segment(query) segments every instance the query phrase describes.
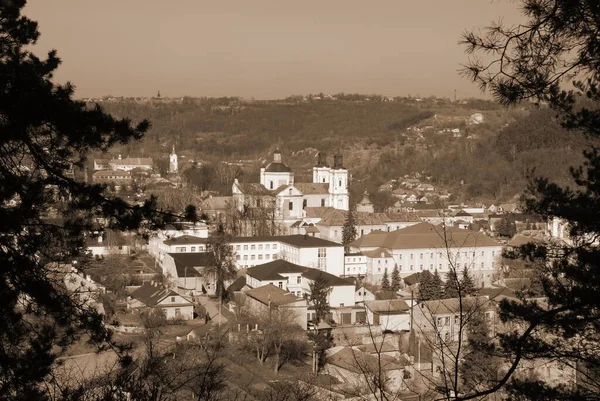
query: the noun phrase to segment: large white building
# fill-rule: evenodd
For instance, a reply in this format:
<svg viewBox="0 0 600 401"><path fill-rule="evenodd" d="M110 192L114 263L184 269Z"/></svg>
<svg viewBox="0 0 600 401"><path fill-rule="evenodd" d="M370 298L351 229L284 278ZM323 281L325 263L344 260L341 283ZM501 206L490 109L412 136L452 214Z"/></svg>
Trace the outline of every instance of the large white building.
<svg viewBox="0 0 600 401"><path fill-rule="evenodd" d="M302 266L315 268L337 276L344 275L344 247L340 244L319 238L306 235L286 235L284 236L244 237L235 237L231 239L230 244L233 248L236 263L238 268L248 268L280 259Z"/></svg>
<svg viewBox="0 0 600 401"><path fill-rule="evenodd" d="M376 250L384 255L382 263L387 259L387 254L392 255L388 265L393 261L403 277L423 270L438 271L443 276L453 267L459 272L467 268L476 282L481 286L489 286L493 280L502 253L502 245L491 238L479 232L468 230L438 226L427 223L421 223L403 229L391 232L373 232L360 238L351 244L351 249L365 254ZM368 271L367 276L370 280L376 281L380 278L378 268L378 263L367 266ZM389 273L394 266L388 266Z"/></svg>
<svg viewBox="0 0 600 401"><path fill-rule="evenodd" d="M278 148L273 155L273 161L260 170L260 183L240 183L236 178L232 187L233 199L237 208L241 211L246 207L273 207L277 219L285 228L304 218L306 207L330 207L341 210L348 210L349 206L348 179L348 171L343 165L343 158L341 154L335 154L333 165L329 167L325 156L319 153L317 165L313 169L313 183L295 183L294 174L290 167L283 163L281 157L281 153Z"/></svg>

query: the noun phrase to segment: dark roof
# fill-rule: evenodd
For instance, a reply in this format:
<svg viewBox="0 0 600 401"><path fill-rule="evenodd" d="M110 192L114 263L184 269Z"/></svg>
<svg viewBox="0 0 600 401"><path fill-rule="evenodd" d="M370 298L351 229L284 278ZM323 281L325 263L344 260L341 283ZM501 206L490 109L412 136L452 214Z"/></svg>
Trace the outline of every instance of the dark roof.
<svg viewBox="0 0 600 401"><path fill-rule="evenodd" d="M330 286L351 286L355 285L351 282L326 272L317 269L311 268L304 268L306 269L302 276L306 278L314 281L321 274L327 281Z"/></svg>
<svg viewBox="0 0 600 401"><path fill-rule="evenodd" d="M241 291L246 285L246 276L240 276L232 283L231 284L227 289L228 292L232 292Z"/></svg>
<svg viewBox="0 0 600 401"><path fill-rule="evenodd" d="M99 236L95 237L86 237L86 247L107 247L120 246L127 245L127 241L120 233L114 232L109 233L105 233L102 237L102 242L98 241Z"/></svg>
<svg viewBox="0 0 600 401"><path fill-rule="evenodd" d="M405 284L409 286L416 284L420 282L420 277L421 273L419 272L415 273L414 273L407 276L403 279Z"/></svg>
<svg viewBox="0 0 600 401"><path fill-rule="evenodd" d="M400 299L393 299L389 300L377 300L365 301L365 306L372 312L378 314L383 314L387 315L396 314L403 314L409 311L410 307L404 300Z"/></svg>
<svg viewBox="0 0 600 401"><path fill-rule="evenodd" d="M461 210L453 216L458 217L462 217L460 216L468 217L473 215L464 211L465 210Z"/></svg>
<svg viewBox="0 0 600 401"><path fill-rule="evenodd" d="M415 214L409 213L378 213L356 212L355 215L356 224L361 226L370 225L385 225L386 223L409 222L417 222L421 221ZM332 207L306 207L306 217L316 218L320 216L321 220L316 225L329 226L343 226L346 220L347 215L347 211L336 209Z"/></svg>
<svg viewBox="0 0 600 401"><path fill-rule="evenodd" d="M265 305L278 306L304 300L303 299L294 295L289 292L270 284L246 291L245 295L257 300Z"/></svg>
<svg viewBox="0 0 600 401"><path fill-rule="evenodd" d="M281 259L279 259L274 261L252 267L246 270L246 274L261 281L270 280L275 280L286 279L278 273L301 273L305 271L306 267L297 265Z"/></svg>
<svg viewBox="0 0 600 401"><path fill-rule="evenodd" d="M276 172L274 173L281 172L292 172L291 168L284 163L280 162L271 162L266 166L265 171L268 172Z"/></svg>
<svg viewBox="0 0 600 401"><path fill-rule="evenodd" d="M208 238L205 238L187 235L183 235L183 236L176 237L168 239L164 241L164 244L169 245L176 245L197 244L204 244L208 243Z"/></svg>
<svg viewBox="0 0 600 401"><path fill-rule="evenodd" d="M198 253L169 253L168 255L174 259L176 270L179 277L200 277L203 275L196 269L215 265L214 256L212 252L200 252Z"/></svg>
<svg viewBox="0 0 600 401"><path fill-rule="evenodd" d="M172 290L161 286L155 286L149 283L145 283L131 294L131 297L138 300L146 305L150 307L154 307L161 301L169 296L179 296L181 295Z"/></svg>
<svg viewBox="0 0 600 401"><path fill-rule="evenodd" d="M342 247L343 245L335 242L307 235L298 234L296 235L274 236L239 237L233 237L229 243L260 242L280 242L299 247L313 248L320 247Z"/></svg>
<svg viewBox="0 0 600 401"><path fill-rule="evenodd" d="M505 298L512 298L517 299L518 297L512 289L505 287L495 287L491 288L481 288L477 290L478 296L485 296L489 299L495 301L499 301Z"/></svg>
<svg viewBox="0 0 600 401"><path fill-rule="evenodd" d="M376 293L375 296L377 300L390 300L398 298L398 295L393 291L380 291Z"/></svg>

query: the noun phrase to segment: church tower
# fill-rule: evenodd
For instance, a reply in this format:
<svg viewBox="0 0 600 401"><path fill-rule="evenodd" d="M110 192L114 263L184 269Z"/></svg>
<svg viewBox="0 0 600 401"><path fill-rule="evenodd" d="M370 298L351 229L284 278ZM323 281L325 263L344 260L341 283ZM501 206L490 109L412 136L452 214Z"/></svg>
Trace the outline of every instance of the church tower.
<svg viewBox="0 0 600 401"><path fill-rule="evenodd" d="M328 165L326 155L319 152L318 157L317 165L313 167L313 183L324 183L329 184L329 199L328 206L341 210L349 210L348 171L343 165L343 157L339 151L334 155L333 166Z"/></svg>
<svg viewBox="0 0 600 401"><path fill-rule="evenodd" d="M273 161L265 167L261 168L260 173L260 182L267 190L274 190L283 185L293 185L294 181L294 174L289 166L282 162L281 151L277 147L273 154Z"/></svg>
<svg viewBox="0 0 600 401"><path fill-rule="evenodd" d="M172 152L170 156L169 171L169 173L174 173L174 174L178 172L178 158L175 152L175 149L173 144Z"/></svg>

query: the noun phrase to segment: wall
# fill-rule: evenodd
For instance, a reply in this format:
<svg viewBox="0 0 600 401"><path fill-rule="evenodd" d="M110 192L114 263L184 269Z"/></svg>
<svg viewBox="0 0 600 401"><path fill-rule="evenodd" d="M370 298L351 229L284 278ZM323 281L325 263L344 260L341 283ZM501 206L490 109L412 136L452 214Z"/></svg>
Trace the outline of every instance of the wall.
<svg viewBox="0 0 600 401"><path fill-rule="evenodd" d="M329 304L332 308L354 306L355 304L355 289L354 285L349 285L347 286L333 286L328 298Z"/></svg>

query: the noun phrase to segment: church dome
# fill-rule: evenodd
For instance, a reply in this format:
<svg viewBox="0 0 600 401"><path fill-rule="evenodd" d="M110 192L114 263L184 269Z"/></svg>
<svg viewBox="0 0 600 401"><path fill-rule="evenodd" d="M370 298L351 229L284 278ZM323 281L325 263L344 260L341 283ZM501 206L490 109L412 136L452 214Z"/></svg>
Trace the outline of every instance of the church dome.
<svg viewBox="0 0 600 401"><path fill-rule="evenodd" d="M291 168L281 161L281 151L277 147L273 154L273 161L266 166L265 171L266 172L278 173L283 172L288 173L292 172Z"/></svg>
<svg viewBox="0 0 600 401"><path fill-rule="evenodd" d="M291 168L284 163L280 162L271 162L267 166L266 165L265 172L275 172L273 173L282 172L292 172Z"/></svg>

